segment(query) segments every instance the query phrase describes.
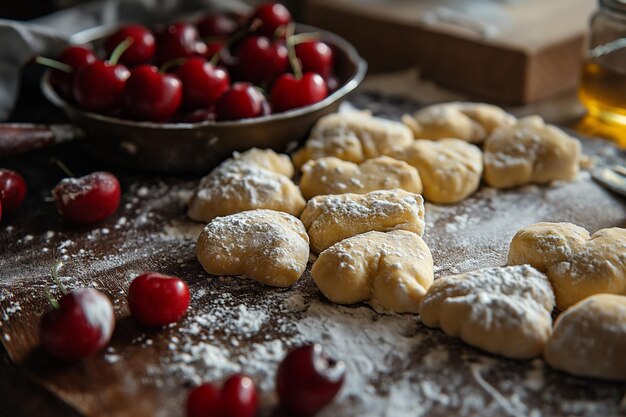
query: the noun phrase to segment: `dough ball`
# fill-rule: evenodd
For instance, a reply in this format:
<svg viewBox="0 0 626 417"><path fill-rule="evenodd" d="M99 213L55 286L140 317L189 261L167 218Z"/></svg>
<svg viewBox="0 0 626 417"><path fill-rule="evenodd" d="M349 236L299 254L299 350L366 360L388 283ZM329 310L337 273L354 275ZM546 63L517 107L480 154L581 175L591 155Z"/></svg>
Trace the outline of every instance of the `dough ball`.
<svg viewBox="0 0 626 417"><path fill-rule="evenodd" d="M502 109L496 106L482 103L452 102L450 103L436 104L424 108L415 113L413 117L407 115L402 119L413 131L416 138L423 139L438 140L444 138L455 138L474 143L482 143L486 137L495 129L502 126L509 126L515 123L515 117L507 113Z"/></svg>
<svg viewBox="0 0 626 417"><path fill-rule="evenodd" d="M418 169L419 174L423 181L423 195L426 200L436 203L447 204L459 202L474 193L479 187L483 169L482 154L479 148L462 140L449 138L437 141L423 140L418 140L403 148L396 148L391 152L390 156L407 162Z"/></svg>
<svg viewBox="0 0 626 417"><path fill-rule="evenodd" d="M550 284L545 275L528 265L523 266L487 268L459 275L444 277L435 281L421 303L420 312L422 322L429 327L439 327L449 335L460 338L466 343L492 353L519 359L536 357L540 355L551 332L552 325L551 312L554 306L554 295Z"/></svg>
<svg viewBox="0 0 626 417"><path fill-rule="evenodd" d="M519 230L511 241L508 257L508 264L513 265L529 264L546 273L554 289L558 309L564 310L581 300L592 295L600 293L626 294L626 229L618 228L599 229L591 238L585 229L570 223L537 223Z"/></svg>
<svg viewBox="0 0 626 417"><path fill-rule="evenodd" d="M302 221L309 235L312 252L318 253L342 240L355 235L371 231L407 230L422 235L425 227L423 199L420 195L397 189L373 191L367 194L358 194L322 195L309 200L301 216Z"/></svg>
<svg viewBox="0 0 626 417"><path fill-rule="evenodd" d="M416 233L399 230L385 233L373 231L357 235L344 240L323 251L313 266L311 272L316 285L329 300L341 304L351 304L362 301L366 301L374 306L401 313L406 312L417 313L420 301L433 281L433 261L429 248Z"/></svg>
<svg viewBox="0 0 626 417"><path fill-rule="evenodd" d="M298 216L304 207L305 202L298 187L284 173L293 173L293 167L286 157L269 150L261 151L256 148L241 154L237 154L217 167L201 180L197 190L189 203L188 216L193 220L207 222L217 217L248 210L261 209L269 209L283 211Z"/></svg>
<svg viewBox="0 0 626 417"><path fill-rule="evenodd" d="M553 333L544 350L544 355L547 363L553 367L576 375L615 380L626 380L626 297L609 294L602 294L592 296L581 301L560 315L556 321Z"/></svg>
<svg viewBox="0 0 626 417"><path fill-rule="evenodd" d="M302 175L300 183L300 188L305 199L309 199L317 195L340 194L345 193L357 193L361 194L376 190L397 188L416 193L422 193L422 184L417 169L404 162L385 156L366 160L359 164L341 160L335 157L327 157L309 161L302 167Z"/></svg>
<svg viewBox="0 0 626 417"><path fill-rule="evenodd" d="M578 173L581 156L581 146L579 141L554 126L548 125L538 116L531 116L519 120L517 125L498 128L486 139L483 147L485 172L484 179L490 185L496 188L507 188L532 183L543 184L558 180L573 180Z"/></svg>
<svg viewBox="0 0 626 417"><path fill-rule="evenodd" d="M267 285L278 287L287 287L296 282L306 269L309 255L308 235L299 219L286 213L270 210L251 210L213 219L203 230L198 239L196 251L198 260L210 275L235 275L250 278Z"/></svg>
<svg viewBox="0 0 626 417"><path fill-rule="evenodd" d="M413 141L413 135L410 129L401 123L373 116L368 112L360 112L359 111L334 113L323 117L317 121L312 130L310 135L303 148L293 154L293 159L296 166L301 167L306 161L329 156L333 156L343 160L359 163L366 159L384 155L392 146L405 146Z"/></svg>

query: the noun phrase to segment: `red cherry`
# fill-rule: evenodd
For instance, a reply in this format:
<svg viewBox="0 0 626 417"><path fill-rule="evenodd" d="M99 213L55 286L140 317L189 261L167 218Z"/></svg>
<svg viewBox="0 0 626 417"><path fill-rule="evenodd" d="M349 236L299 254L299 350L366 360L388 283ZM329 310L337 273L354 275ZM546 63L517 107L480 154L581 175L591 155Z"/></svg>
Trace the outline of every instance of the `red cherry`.
<svg viewBox="0 0 626 417"><path fill-rule="evenodd" d="M280 3L276 3L270 2L257 6L251 20L258 19L262 22L258 30L263 35L271 37L275 34L277 29L281 26L288 25L291 21L291 15L288 9Z"/></svg>
<svg viewBox="0 0 626 417"><path fill-rule="evenodd" d="M199 38L198 30L192 24L184 22L179 22L167 26L162 31L157 34L157 49L156 60L160 65L178 58L183 58L201 55L206 55L206 46Z"/></svg>
<svg viewBox="0 0 626 417"><path fill-rule="evenodd" d="M228 15L221 13L212 13L214 14L209 14L200 19L196 24L196 26L201 37L228 37L234 33L237 29L238 25L236 21Z"/></svg>
<svg viewBox="0 0 626 417"><path fill-rule="evenodd" d="M0 169L0 202L7 213L12 211L19 207L25 198L27 191L26 183L23 177L17 172L5 169Z"/></svg>
<svg viewBox="0 0 626 417"><path fill-rule="evenodd" d="M142 65L133 69L128 80L124 97L125 101L125 108L130 116L142 120L149 120L157 122L163 122L168 120L180 107L182 100L182 83L175 75L166 73L160 73L157 67L149 65Z"/></svg>
<svg viewBox="0 0 626 417"><path fill-rule="evenodd" d="M80 107L88 111L106 113L111 112L123 104L123 94L126 82L130 75L130 73L126 67L122 65L114 65L107 62L98 60L92 63L84 65L77 70L74 81L73 88L74 96Z"/></svg>
<svg viewBox="0 0 626 417"><path fill-rule="evenodd" d="M214 106L208 109L199 109L187 114L183 115L175 121L181 123L198 123L208 121L213 121L216 119Z"/></svg>
<svg viewBox="0 0 626 417"><path fill-rule="evenodd" d="M260 91L250 83L239 82L233 84L218 100L216 104L216 118L220 121L259 117L269 113L269 107L266 99Z"/></svg>
<svg viewBox="0 0 626 417"><path fill-rule="evenodd" d="M152 272L143 274L135 278L132 282L129 288L128 301L132 315L142 324L148 326L161 326L178 321L186 312L188 308L190 300L190 295L188 287L185 282L179 278Z"/></svg>
<svg viewBox="0 0 626 417"><path fill-rule="evenodd" d="M288 354L279 366L277 373L277 392L283 407L296 415L312 415L331 402L342 386L345 376L345 366L343 362L333 360L327 356L320 345L314 344L298 348Z"/></svg>
<svg viewBox="0 0 626 417"><path fill-rule="evenodd" d="M113 174L106 172L96 172L79 178L66 178L60 181L52 191L58 211L62 217L73 223L87 225L103 221L115 212L119 205L121 194L121 190L119 182Z"/></svg>
<svg viewBox="0 0 626 417"><path fill-rule="evenodd" d="M130 38L134 41L123 53L119 59L120 63L130 66L133 66L148 62L153 58L156 50L156 43L155 38L151 31L142 25L132 24L123 27L118 30L107 39L104 45L108 55L110 56L116 47L126 39Z"/></svg>
<svg viewBox="0 0 626 417"><path fill-rule="evenodd" d="M187 417L255 417L258 406L258 397L253 380L247 376L240 374L235 374L228 378L225 382L221 390L212 384L203 384L193 389L188 396L187 407Z"/></svg>
<svg viewBox="0 0 626 417"><path fill-rule="evenodd" d="M64 295L59 301L59 308L53 308L44 314L40 323L39 333L42 346L46 351L57 358L73 361L82 359L104 348L108 343L112 335L115 323L113 309L109 299L102 293L92 288L81 288Z"/></svg>
<svg viewBox="0 0 626 417"><path fill-rule="evenodd" d="M271 91L271 101L274 111L277 112L306 106L323 100L327 95L327 88L323 79L319 74L313 73L305 73L300 79L296 79L293 74L283 74L274 84Z"/></svg>
<svg viewBox="0 0 626 417"><path fill-rule="evenodd" d="M255 84L259 84L272 81L281 74L285 73L289 69L288 50L282 39L272 42L266 37L262 36L251 36L244 39L241 43L237 51L237 56L239 60L237 67L237 72L240 78Z"/></svg>
<svg viewBox="0 0 626 417"><path fill-rule="evenodd" d="M296 45L295 48L296 55L301 63L303 73L304 72L314 72L320 74L325 79L329 77L333 68L334 55L332 50L326 43L319 41L307 41Z"/></svg>
<svg viewBox="0 0 626 417"><path fill-rule="evenodd" d="M58 57L58 61L68 65L72 68L72 72L68 73L57 69L52 69L50 73L50 83L60 95L67 99L73 99L73 84L75 73L81 66L95 62L97 58L93 51L85 47L79 46L71 46L64 49Z"/></svg>
<svg viewBox="0 0 626 417"><path fill-rule="evenodd" d="M182 80L183 100L186 108L190 109L211 107L224 92L228 89L230 82L230 78L227 72L223 68L215 67L210 63L201 58L190 58L177 68L175 74Z"/></svg>

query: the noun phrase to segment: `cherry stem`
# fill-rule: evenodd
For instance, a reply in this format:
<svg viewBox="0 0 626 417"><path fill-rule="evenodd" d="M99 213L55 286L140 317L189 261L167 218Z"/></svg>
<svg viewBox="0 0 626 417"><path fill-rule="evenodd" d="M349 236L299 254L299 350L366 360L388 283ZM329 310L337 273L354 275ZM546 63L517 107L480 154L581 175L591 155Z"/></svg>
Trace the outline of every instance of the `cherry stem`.
<svg viewBox="0 0 626 417"><path fill-rule="evenodd" d="M293 72L296 79L301 79L303 75L302 68L298 59L295 52L295 46L294 37L295 39L294 30L295 28L293 23L287 24L286 33L286 43L288 51L288 56L291 67Z"/></svg>
<svg viewBox="0 0 626 417"><path fill-rule="evenodd" d="M44 291L48 300L49 304L55 309L59 309L60 308L60 304L59 303L53 296L50 291L49 287L45 286Z"/></svg>
<svg viewBox="0 0 626 417"><path fill-rule="evenodd" d="M262 20L255 18L247 27L243 27L226 40L219 50L210 58L209 63L215 67L218 63L223 51L228 49L248 34L253 32L257 30L262 24Z"/></svg>
<svg viewBox="0 0 626 417"><path fill-rule="evenodd" d="M159 73L163 74L168 70L173 67L181 65L189 58L181 57L183 58L177 58L169 61L163 64L159 70Z"/></svg>
<svg viewBox="0 0 626 417"><path fill-rule="evenodd" d="M321 34L316 32L312 32L308 33L300 33L293 35L293 41L294 45L297 45L305 42L314 41L318 41L322 39Z"/></svg>
<svg viewBox="0 0 626 417"><path fill-rule="evenodd" d="M59 278L58 274L59 270L63 264L61 260L60 259L55 262L51 268L51 272L53 280L57 285L61 291L64 295L68 294L67 288L64 285Z"/></svg>
<svg viewBox="0 0 626 417"><path fill-rule="evenodd" d="M113 51L108 61L111 65L116 65L124 52L132 45L134 41L132 37L127 37L126 39L116 46L116 47Z"/></svg>
<svg viewBox="0 0 626 417"><path fill-rule="evenodd" d="M40 56L36 56L35 60L36 63L43 65L47 67L62 71L62 72L69 73L73 72L73 68L69 65L52 59Z"/></svg>
<svg viewBox="0 0 626 417"><path fill-rule="evenodd" d="M57 165L67 176L71 178L75 176L74 175L70 169L62 162L53 156L50 160L50 163L53 163Z"/></svg>

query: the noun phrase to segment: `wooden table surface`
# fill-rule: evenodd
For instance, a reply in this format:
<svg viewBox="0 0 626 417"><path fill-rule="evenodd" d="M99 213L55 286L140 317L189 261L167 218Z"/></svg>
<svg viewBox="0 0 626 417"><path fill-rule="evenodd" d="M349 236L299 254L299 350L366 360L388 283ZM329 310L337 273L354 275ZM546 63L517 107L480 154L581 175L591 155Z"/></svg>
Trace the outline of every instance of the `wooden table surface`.
<svg viewBox="0 0 626 417"><path fill-rule="evenodd" d="M201 225L191 223L184 215L185 203L198 178L151 175L121 168L85 154L78 142L3 160L1 165L22 172L30 188L20 212L4 217L0 226L0 334L3 346L0 368L0 416L73 416L77 415L100 416L180 416L188 387L200 379L220 379L239 368L254 374L263 392L263 415L279 416L272 393L272 370L289 347L308 341L322 341L336 355L345 359L353 376L341 396L322 416L382 415L581 416L617 416L626 414L626 384L572 377L546 368L543 361L513 361L483 353L437 331L425 328L414 315L378 314L365 306L336 307L327 302L315 288L308 273L293 287L282 291L241 279L208 277L195 259L195 238ZM575 182L547 187L530 186L504 193L483 187L477 195L456 206L427 205L427 228L425 239L434 254L437 276L503 264L509 239L519 227L537 221L573 221L593 231L603 227L626 226L626 201L600 188L584 172ZM68 286L93 286L106 292L114 302L118 324L109 349L81 363L69 366L51 360L37 348L36 326L47 302L42 289L51 283L48 271L55 259L65 260L61 275ZM50 190L64 175L48 161L54 155L80 174L102 169L113 171L121 180L124 198L117 213L99 226L78 228L61 221L49 197ZM193 294L191 311L184 320L161 331L141 328L128 316L125 295L130 278L148 269L186 278ZM35 74L24 79L24 94L13 119L23 121L53 121L60 117L38 97ZM417 103L358 93L351 103L393 118L417 108ZM604 143L585 140L585 151L601 161L626 163L625 154ZM223 350L225 359L208 359L206 348L213 346ZM192 358L196 347L203 347L202 358ZM249 322L232 324L243 317Z"/></svg>

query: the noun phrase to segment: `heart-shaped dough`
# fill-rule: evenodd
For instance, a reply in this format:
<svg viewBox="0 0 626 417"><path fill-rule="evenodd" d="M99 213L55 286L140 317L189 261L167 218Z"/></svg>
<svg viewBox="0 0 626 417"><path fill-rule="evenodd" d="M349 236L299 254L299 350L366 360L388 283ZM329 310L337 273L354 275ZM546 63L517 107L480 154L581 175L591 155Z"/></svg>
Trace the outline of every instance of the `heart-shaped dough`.
<svg viewBox="0 0 626 417"><path fill-rule="evenodd" d="M530 116L519 120L517 124L496 129L485 141L483 149L484 153L484 179L491 186L497 188L507 188L532 183L543 184L558 180L573 180L578 173L581 156L581 145L579 141L556 127L545 124L542 118L538 116Z"/></svg>
<svg viewBox="0 0 626 417"><path fill-rule="evenodd" d="M314 281L323 294L332 301L341 304L351 304L362 301L366 301L374 306L397 312L418 313L419 303L433 281L433 261L429 248L417 234L399 230L385 233L376 231L360 234L344 240L332 246L321 253L311 269Z"/></svg>
<svg viewBox="0 0 626 417"><path fill-rule="evenodd" d="M583 228L570 223L537 223L519 230L511 241L508 257L508 264L513 265L529 264L546 273L554 289L558 309L564 310L582 299L598 293L626 294L626 229L618 228L611 228L599 230L592 236Z"/></svg>
<svg viewBox="0 0 626 417"><path fill-rule="evenodd" d="M207 272L214 275L234 275L247 277L267 285L279 287L286 287L294 284L305 271L309 255L308 236L300 220L286 213L270 210L251 210L213 219L202 231L197 242L197 258Z"/></svg>
<svg viewBox="0 0 626 417"><path fill-rule="evenodd" d="M410 129L401 123L394 121L372 116L369 112L361 112L353 111L347 112L334 113L323 117L316 122L307 141L302 148L293 154L293 160L296 166L300 167L307 161L324 157L333 156L343 160L359 163L367 159L383 155L394 146L405 146L413 141L413 135Z"/></svg>
<svg viewBox="0 0 626 417"><path fill-rule="evenodd" d="M422 185L417 169L404 162L385 156L366 160L358 165L354 163L341 160L335 157L327 157L309 161L302 167L302 176L300 182L300 187L305 200L318 195L324 195L350 193L357 193L361 194L376 190L389 189L403 189L410 192L421 193Z"/></svg>
<svg viewBox="0 0 626 417"><path fill-rule="evenodd" d="M482 103L452 102L428 106L416 112L413 117L407 115L403 116L403 122L409 126L413 131L415 138L422 139L438 140L444 138L455 138L474 143L480 143L497 127L512 125L515 121L515 117L507 113L502 109L496 106Z"/></svg>
<svg viewBox="0 0 626 417"><path fill-rule="evenodd" d="M449 138L436 141L426 140L417 140L408 146L401 148L396 148L389 154L394 158L402 160L417 168L423 183L423 195L426 200L436 203L446 204L459 202L474 193L479 187L482 174L482 154L479 148L462 140Z"/></svg>
<svg viewBox="0 0 626 417"><path fill-rule="evenodd" d="M188 215L192 220L207 222L217 217L248 210L261 209L270 209L286 212L298 216L306 204L298 187L285 174L293 174L294 168L287 156L278 154L271 150L252 149L241 154L235 153L234 157L222 163L201 180L197 190L189 203Z"/></svg>
<svg viewBox="0 0 626 417"><path fill-rule="evenodd" d="M429 327L439 327L446 333L452 336L461 338L464 342L490 352L513 358L530 358L540 355L552 329L551 312L554 306L554 294L546 276L532 267L523 266L487 268L459 275L438 278L431 287L421 303L420 312L422 322Z"/></svg>
<svg viewBox="0 0 626 417"><path fill-rule="evenodd" d="M560 369L575 375L616 380L626 380L626 297L609 294L600 294L586 298L570 308L557 318L552 335L545 348L544 355L547 363L554 368Z"/></svg>
<svg viewBox="0 0 626 417"><path fill-rule="evenodd" d="M407 230L422 235L425 227L423 199L420 195L397 189L375 191L365 194L346 194L317 196L309 200L301 216L302 221L309 235L312 252L318 253L342 240L355 235L371 231Z"/></svg>

